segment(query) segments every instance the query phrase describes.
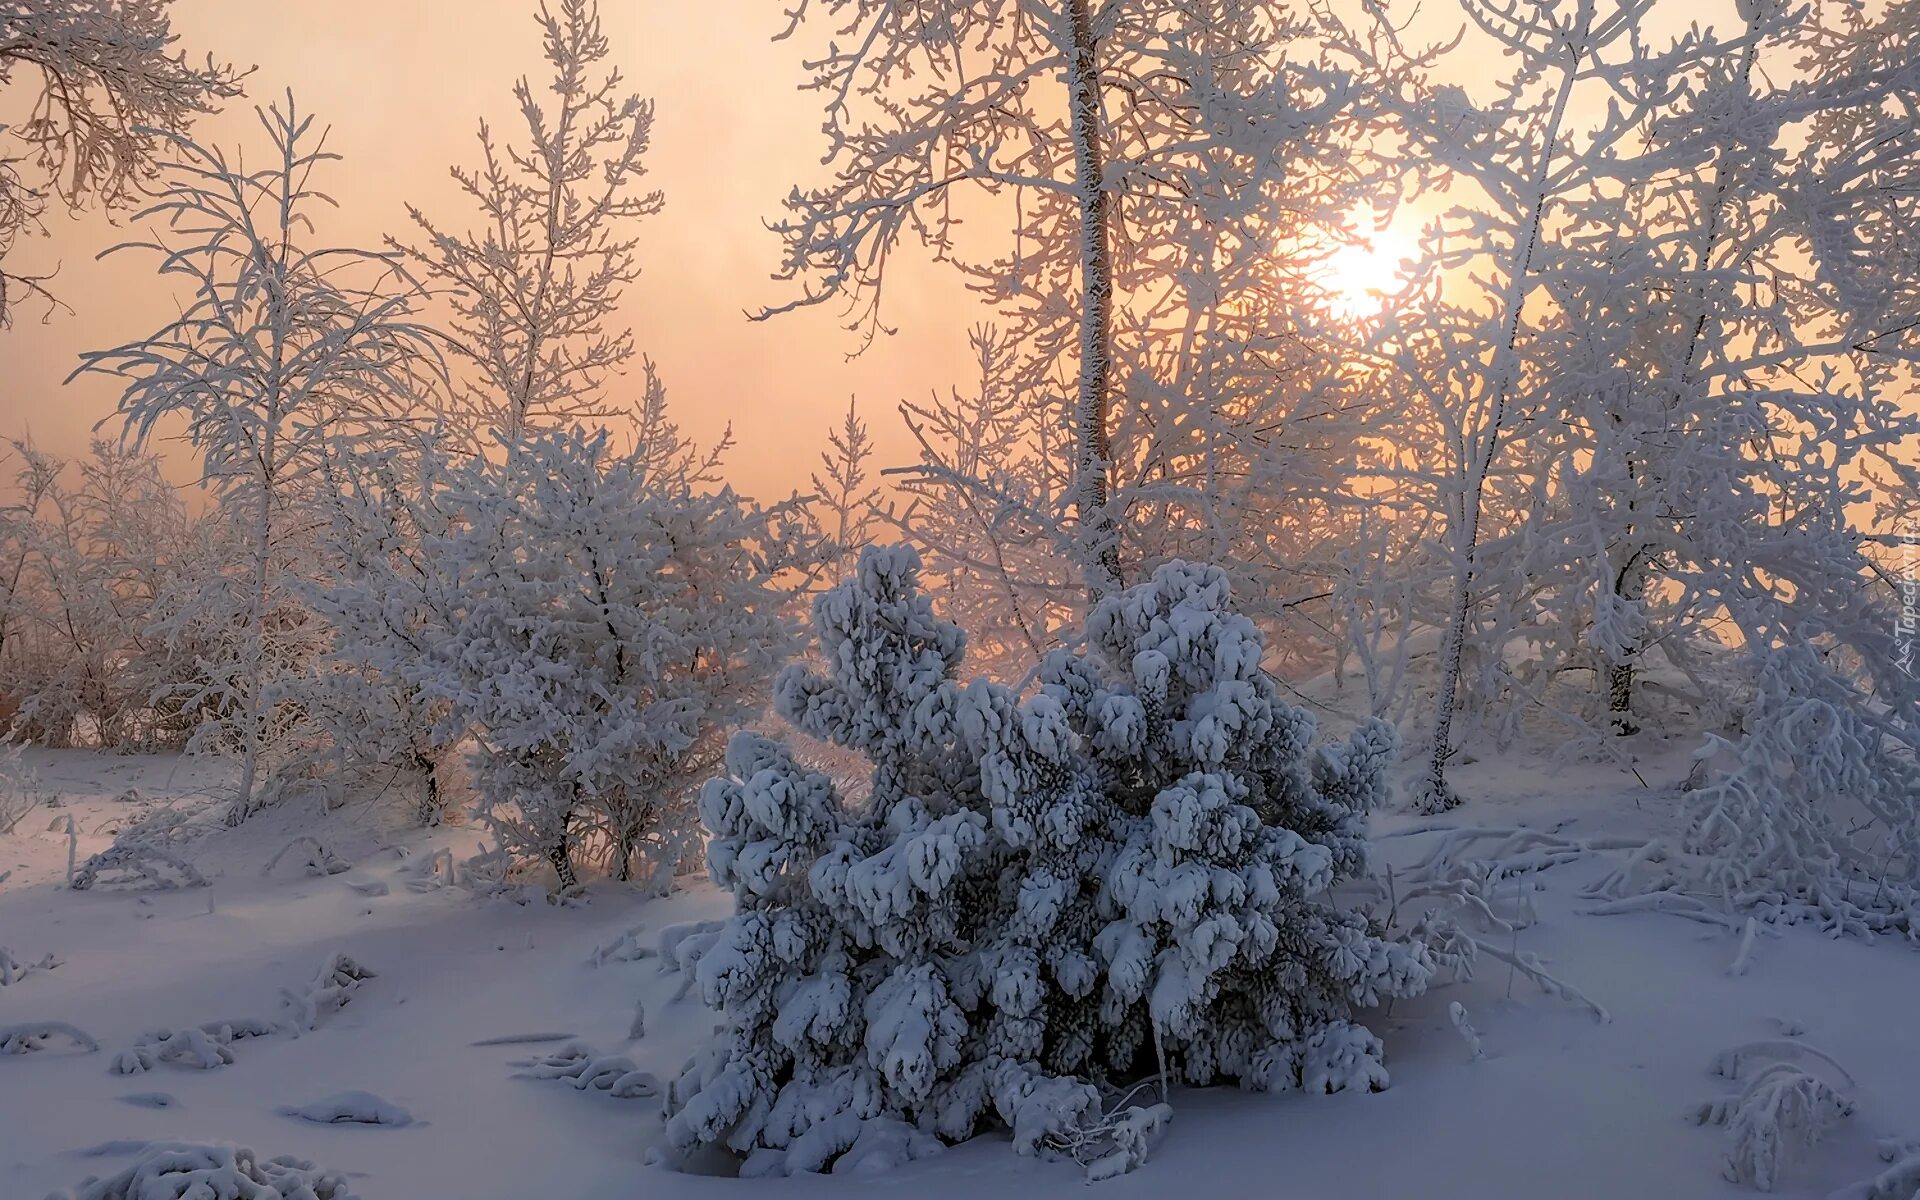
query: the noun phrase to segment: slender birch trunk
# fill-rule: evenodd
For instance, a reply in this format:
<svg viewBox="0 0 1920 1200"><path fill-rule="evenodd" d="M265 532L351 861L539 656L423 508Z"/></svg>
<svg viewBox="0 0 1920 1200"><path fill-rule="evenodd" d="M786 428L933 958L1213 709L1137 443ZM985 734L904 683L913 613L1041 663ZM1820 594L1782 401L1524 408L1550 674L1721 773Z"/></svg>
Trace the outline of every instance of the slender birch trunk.
<svg viewBox="0 0 1920 1200"><path fill-rule="evenodd" d="M1441 654L1441 679L1427 772L1415 796L1416 807L1427 812L1445 811L1461 803L1446 777L1446 765L1452 755L1451 730L1470 615L1485 483L1498 453L1508 414L1508 402L1517 371L1516 354L1521 311L1544 216L1552 164L1557 151L1559 133L1583 53L1571 46L1545 130L1545 138L1532 183L1533 208L1522 236L1516 238L1516 258L1503 299L1504 331L1490 371L1492 402L1484 437L1479 445L1462 444L1466 472L1459 510L1458 558L1450 618Z"/></svg>
<svg viewBox="0 0 1920 1200"><path fill-rule="evenodd" d="M1110 195L1104 185L1101 99L1095 38L1088 0L1069 0L1067 8L1071 41L1067 56L1070 120L1080 218L1082 289L1079 386L1075 412L1076 453L1075 506L1089 569L1088 590L1092 601L1121 585L1117 531L1109 505L1112 344L1112 270L1109 230Z"/></svg>

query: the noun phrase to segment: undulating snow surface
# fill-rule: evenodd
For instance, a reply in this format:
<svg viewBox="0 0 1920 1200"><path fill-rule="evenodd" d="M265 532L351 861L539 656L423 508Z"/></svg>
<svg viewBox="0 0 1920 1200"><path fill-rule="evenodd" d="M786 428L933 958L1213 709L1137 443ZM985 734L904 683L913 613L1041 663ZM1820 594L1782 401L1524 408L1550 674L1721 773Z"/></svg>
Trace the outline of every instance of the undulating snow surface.
<svg viewBox="0 0 1920 1200"><path fill-rule="evenodd" d="M32 752L55 807L38 810L1 844L0 940L19 963L59 960L0 989L0 1027L68 1024L98 1043L98 1052L57 1034L0 1059L0 1198L36 1200L58 1189L102 1195L156 1157L344 1182L362 1200L814 1195L867 1196L1083 1195L1079 1167L1014 1155L998 1134L883 1173L746 1182L649 1165L665 1143L655 1080L671 1079L716 1019L652 951L668 926L724 916L729 900L700 880L659 901L599 883L583 908L520 903L436 885L435 852L473 856L481 835L464 826L411 830L404 802L371 799L324 816L294 802L183 848L208 885L168 891L65 890L71 815L81 862L139 814L171 806L189 815L228 780L224 766L168 758ZM1482 1200L1709 1200L1755 1193L1723 1177L1735 1139L1769 1109L1832 1121L1811 1148L1743 1145L1732 1174L1772 1177L1775 1196L1824 1198L1886 1171L1882 1156L1920 1138L1920 955L1902 941L1828 940L1813 926L1746 932L1652 910L1594 916L1583 892L1627 854L1604 850L1489 888L1497 913L1531 901L1538 923L1482 939L1541 967L1606 1010L1609 1021L1483 952L1474 979L1365 1017L1386 1044L1390 1090L1325 1096L1175 1091L1173 1122L1143 1168L1097 1187L1103 1200L1145 1195L1412 1196ZM1560 768L1513 759L1459 770L1470 804L1437 824L1549 829L1566 839L1623 841L1676 828L1674 784L1686 774L1689 743L1643 739L1639 780L1611 766ZM1374 818L1379 860L1406 868L1438 844L1433 821L1393 811ZM332 874L260 869L300 833L352 867ZM115 1062L167 1035L181 1043L132 1075L115 1073ZM252 1152L198 1159L167 1144L222 1143ZM408 1115L411 1124L365 1124L353 1115ZM1849 1113L1823 1108L1822 1089L1837 1091Z"/></svg>

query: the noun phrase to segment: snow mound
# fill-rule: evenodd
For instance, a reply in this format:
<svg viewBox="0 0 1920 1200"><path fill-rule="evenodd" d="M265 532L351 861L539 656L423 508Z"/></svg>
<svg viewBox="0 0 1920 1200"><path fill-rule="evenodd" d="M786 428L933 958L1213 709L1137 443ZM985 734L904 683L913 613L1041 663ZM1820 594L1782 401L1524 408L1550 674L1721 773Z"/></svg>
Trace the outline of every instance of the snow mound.
<svg viewBox="0 0 1920 1200"><path fill-rule="evenodd" d="M322 1124L352 1124L397 1127L413 1124L413 1116L405 1109L369 1092L350 1090L319 1099L304 1105L281 1106L277 1111L282 1115Z"/></svg>
<svg viewBox="0 0 1920 1200"><path fill-rule="evenodd" d="M50 1040L56 1037L64 1038L84 1052L92 1053L100 1049L97 1041L81 1030L67 1023L54 1021L43 1021L0 1026L0 1055L22 1055L42 1050Z"/></svg>

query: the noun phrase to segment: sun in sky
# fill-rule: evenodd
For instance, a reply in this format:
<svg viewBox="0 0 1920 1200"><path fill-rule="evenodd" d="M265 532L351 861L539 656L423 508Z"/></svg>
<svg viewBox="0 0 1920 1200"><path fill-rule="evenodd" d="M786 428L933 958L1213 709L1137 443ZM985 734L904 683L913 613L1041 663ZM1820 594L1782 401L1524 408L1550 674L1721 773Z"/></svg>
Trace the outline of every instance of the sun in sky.
<svg viewBox="0 0 1920 1200"><path fill-rule="evenodd" d="M1386 298L1399 291L1408 278L1404 262L1413 256L1416 248L1411 238L1390 228L1370 231L1362 241L1341 246L1324 260L1320 268L1320 281L1330 294L1334 312L1341 317L1350 319L1368 317L1380 311Z"/></svg>

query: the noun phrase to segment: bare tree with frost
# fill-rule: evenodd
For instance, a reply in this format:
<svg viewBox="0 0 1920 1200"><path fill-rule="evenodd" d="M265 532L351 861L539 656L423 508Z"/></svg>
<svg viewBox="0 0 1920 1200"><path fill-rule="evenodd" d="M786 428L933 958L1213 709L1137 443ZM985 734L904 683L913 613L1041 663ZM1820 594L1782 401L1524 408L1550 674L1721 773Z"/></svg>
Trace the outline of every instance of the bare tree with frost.
<svg viewBox="0 0 1920 1200"><path fill-rule="evenodd" d="M1500 687L1554 709L1561 675L1590 679L1584 721L1629 734L1650 702L1635 683L1646 663L1698 713L1722 712L1737 727L1709 740L1688 841L1709 886L1787 919L1816 914L1841 930L1910 930L1915 882L1915 683L1897 667L1898 590L1882 549L1920 491L1910 455L1920 427L1898 400L1913 378L1916 274L1898 233L1913 217L1914 14L1899 4L1871 16L1827 6L1745 5L1737 25L1656 35L1646 3L1475 7L1481 27L1517 59L1513 88L1532 86L1533 126L1494 114L1460 90L1435 86L1401 96L1411 160L1463 198L1428 234L1434 265L1494 264L1482 277L1508 320L1489 344L1485 307L1438 294L1390 327L1397 360L1449 433L1434 498L1452 506L1451 582L1435 740L1424 800L1442 806L1455 690L1474 683L1477 709ZM1515 139L1559 110L1564 137ZM1565 113L1580 96L1590 117L1568 125Z"/></svg>
<svg viewBox="0 0 1920 1200"><path fill-rule="evenodd" d="M75 209L92 202L111 208L129 204L157 175L168 132L184 133L193 120L239 94L244 73L210 58L198 66L176 49L169 0L8 0L0 5L0 98L23 119L0 126L0 262L18 247L20 238L41 232L48 205L56 200ZM0 265L0 328L7 324L20 300L36 295L54 304L45 276L12 273Z"/></svg>
<svg viewBox="0 0 1920 1200"><path fill-rule="evenodd" d="M445 622L387 642L379 667L445 707L445 721L472 731L484 751L474 764L483 810L509 850L551 862L562 888L575 884L578 851L586 845L617 878L666 878L692 843L692 785L715 768L725 731L750 713L791 644L785 594L778 580L791 513L757 509L727 490L690 482L692 470L656 472L644 450L617 453L608 432L575 429L503 442L499 454L444 462L430 486L445 529L427 534L422 559Z"/></svg>
<svg viewBox="0 0 1920 1200"><path fill-rule="evenodd" d="M428 331L411 318L413 287L390 256L356 249L312 246L312 211L332 202L312 185L314 171L336 158L291 97L257 114L273 151L267 166L251 170L222 151L174 136L180 161L166 166L157 198L137 219L164 223L152 241L123 244L108 253L137 250L157 256L162 275L182 277L190 289L182 316L140 341L84 355L82 370L122 379L123 437L142 445L165 423L183 419L186 439L202 456L204 481L218 493L224 514L245 529L247 545L233 568L232 654L191 702L213 700L223 716L195 733L199 748L228 747L240 757L241 777L230 820L243 820L257 806L263 753L287 714L274 690L314 651L319 633L300 602L301 540L312 535L319 519L312 499L327 441L339 435L384 436L413 422L412 399L436 363Z"/></svg>
<svg viewBox="0 0 1920 1200"><path fill-rule="evenodd" d="M67 465L20 442L16 447L27 467L21 481L26 493L4 569L11 567L4 622L11 649L0 647L0 692L18 701L15 730L40 745L65 746L83 742L112 747L150 744L155 730L148 665L154 653L156 605L186 541L189 523L183 504L160 474L157 459L99 440L85 459Z"/></svg>
<svg viewBox="0 0 1920 1200"><path fill-rule="evenodd" d="M1344 76L1286 52L1307 27L1272 0L1117 0L952 0L904 5L875 0L823 0L796 7L789 37L827 26L832 45L807 64L826 109L828 180L794 191L776 228L787 245L781 276L800 282L802 294L760 314L837 301L849 304L852 327L869 337L885 328L883 289L894 254L909 240L952 262L1004 317L1020 348L1015 388L1023 403L1057 409L1066 422L1057 470L1067 478L1047 519L1066 537L1061 546L1094 597L1120 584L1130 522L1167 532L1214 528L1216 486L1252 482L1289 440L1276 430L1297 407L1294 306L1275 300L1288 291L1288 272L1273 263L1290 234L1317 223L1338 227L1358 194L1328 132L1350 100ZM984 211L1000 238L975 246L960 231ZM1170 558L1164 538L1141 557Z"/></svg>
<svg viewBox="0 0 1920 1200"><path fill-rule="evenodd" d="M544 90L522 77L512 89L527 135L521 144L501 143L483 121L479 133L482 163L478 168L453 167L452 176L477 211L478 225L459 233L413 205L407 209L421 240L411 244L390 240L452 304L450 341L464 364L449 432L469 432L475 451L487 450L495 433L511 438L580 424L603 424L629 411L605 392L608 380L623 373L636 355L632 334L616 322L622 290L640 274L630 224L661 210L663 195L641 189L653 120L653 103L626 92L619 69L601 66L610 52L595 0L560 0L557 12L542 2L536 15L552 77ZM643 360L644 392L659 389L652 364Z"/></svg>

